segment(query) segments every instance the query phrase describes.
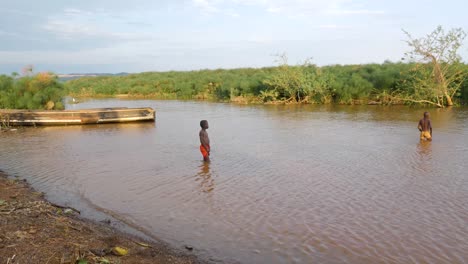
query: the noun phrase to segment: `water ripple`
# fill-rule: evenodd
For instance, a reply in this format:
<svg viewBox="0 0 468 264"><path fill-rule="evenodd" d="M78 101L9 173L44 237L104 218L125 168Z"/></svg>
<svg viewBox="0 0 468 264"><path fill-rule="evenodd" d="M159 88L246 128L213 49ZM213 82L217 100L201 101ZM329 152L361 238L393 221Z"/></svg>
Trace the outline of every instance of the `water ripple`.
<svg viewBox="0 0 468 264"><path fill-rule="evenodd" d="M90 205L94 208L113 215L143 232L177 245L190 244L196 246L199 254L227 263L466 263L468 259L468 180L466 176L467 126L468 110L463 108L433 115L434 142L419 142L415 124L422 109L306 106L236 106L225 104L167 101L126 101L104 100L87 102L76 107L151 106L157 108L157 124L126 124L100 126L19 129L16 133L1 133L0 169L27 178L37 189L48 193L48 197L55 198L77 207ZM209 132L213 142L212 163L203 164L198 148L197 132L199 119L208 119L211 125Z"/></svg>

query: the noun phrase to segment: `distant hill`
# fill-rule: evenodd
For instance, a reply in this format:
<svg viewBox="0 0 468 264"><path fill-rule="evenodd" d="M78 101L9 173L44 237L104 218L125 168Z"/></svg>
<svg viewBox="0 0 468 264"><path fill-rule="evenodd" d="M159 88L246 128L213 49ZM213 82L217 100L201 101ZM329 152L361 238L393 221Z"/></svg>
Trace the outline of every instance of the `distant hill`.
<svg viewBox="0 0 468 264"><path fill-rule="evenodd" d="M122 72L120 73L114 73L116 74L108 73L77 73L61 74L57 74L58 77L60 81L65 81L82 78L86 77L90 77L109 76L125 76L129 74L130 73Z"/></svg>

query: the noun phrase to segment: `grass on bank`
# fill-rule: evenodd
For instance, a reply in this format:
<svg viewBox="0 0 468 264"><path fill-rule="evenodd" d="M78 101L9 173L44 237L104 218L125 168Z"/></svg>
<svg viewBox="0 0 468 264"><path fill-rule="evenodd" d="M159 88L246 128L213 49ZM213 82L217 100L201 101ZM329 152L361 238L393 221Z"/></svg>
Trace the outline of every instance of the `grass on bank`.
<svg viewBox="0 0 468 264"><path fill-rule="evenodd" d="M64 109L63 99L65 95L90 98L113 97L141 99L145 98L191 100L208 100L246 104L303 103L326 104L411 104L412 102L401 100L394 95L403 93L410 94L418 92L414 88L413 81L415 77L413 69L415 64L386 62L382 64L318 66L306 63L302 65L291 66L284 63L277 67L255 68L205 70L181 72L150 72L120 76L106 76L81 78L62 83L52 73L40 73L30 76L0 75L0 108L9 109ZM468 101L468 81L464 80L454 98L457 104ZM468 65L462 64L458 68L468 73Z"/></svg>
<svg viewBox="0 0 468 264"><path fill-rule="evenodd" d="M411 84L414 64L386 62L382 64L348 65L337 65L321 67L309 63L293 66L281 63L278 67L232 69L228 70L221 69L180 72L150 72L120 76L89 77L72 80L65 83L68 95L78 97L112 97L117 96L135 98L175 99L190 100L207 100L242 103L306 103L329 104L362 104L371 103L388 104L405 103L394 96L397 93L411 93L415 91ZM468 100L468 83L465 79L454 98L457 103ZM468 65L462 65L462 70L468 72Z"/></svg>

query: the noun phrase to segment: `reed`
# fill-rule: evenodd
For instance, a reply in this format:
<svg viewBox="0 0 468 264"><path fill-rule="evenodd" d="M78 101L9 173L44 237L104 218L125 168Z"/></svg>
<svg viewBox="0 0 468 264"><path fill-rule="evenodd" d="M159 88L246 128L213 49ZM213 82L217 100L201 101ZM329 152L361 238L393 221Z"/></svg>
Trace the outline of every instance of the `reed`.
<svg viewBox="0 0 468 264"><path fill-rule="evenodd" d="M206 70L178 72L148 72L123 76L106 76L81 78L65 82L66 92L75 97L103 97L126 96L130 98L180 99L185 100L209 100L229 102L254 103L305 103L328 104L356 104L384 100L383 104L390 102L385 94L391 94L402 89L411 92L411 87L401 85L412 78L410 71L415 65L410 63L395 63L387 61L381 64L347 65L336 65L320 67L309 63L298 65L290 65L283 63L277 67ZM460 102L468 99L468 81L465 81L455 99ZM464 65L464 71L468 71L468 66Z"/></svg>

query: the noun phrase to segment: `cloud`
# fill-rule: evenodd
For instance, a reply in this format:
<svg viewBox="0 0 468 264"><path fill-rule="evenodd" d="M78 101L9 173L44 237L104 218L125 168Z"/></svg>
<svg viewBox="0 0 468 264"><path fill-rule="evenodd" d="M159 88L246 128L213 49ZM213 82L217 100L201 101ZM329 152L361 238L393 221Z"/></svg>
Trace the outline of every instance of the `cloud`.
<svg viewBox="0 0 468 264"><path fill-rule="evenodd" d="M110 29L100 27L99 25L91 23L81 23L72 21L60 20L50 20L42 26L43 29L63 39L67 40L71 40L78 41L84 39L90 38L100 40L98 39L117 40L133 40L146 39L146 37L140 34L129 33L123 32L114 31Z"/></svg>
<svg viewBox="0 0 468 264"><path fill-rule="evenodd" d="M226 54L227 51L238 50L240 46L244 50L248 50L259 46L268 40L255 39L255 43L247 41L221 41L215 42L211 40L205 40L205 42L198 40L192 40L188 41L184 40L143 41L135 42L118 42L113 45L100 48L83 49L72 52L68 51L53 50L17 51L0 51L1 60L0 65L10 64L21 65L32 64L65 65L69 64L78 65L119 64L117 65L136 64L150 64L155 63L155 58L166 58L166 63L173 61L175 57L185 61L184 56L196 56L200 57L209 56L216 50L220 54Z"/></svg>
<svg viewBox="0 0 468 264"><path fill-rule="evenodd" d="M12 32L5 31L0 29L0 36L18 36L19 34Z"/></svg>
<svg viewBox="0 0 468 264"><path fill-rule="evenodd" d="M68 64L71 62L74 64L107 64L118 63L122 64L129 63L134 63L146 60L152 56L162 54L170 54L177 51L176 47L172 50L168 43L164 44L161 49L154 50L154 46L158 43L150 42L118 42L113 45L99 48L83 49L72 52L68 51L53 50L43 51L45 50L22 51L0 51L0 56L2 59L1 64Z"/></svg>
<svg viewBox="0 0 468 264"><path fill-rule="evenodd" d="M333 24L323 24L325 25L321 25L317 26L317 28L324 29L349 29L353 27L348 26L339 25Z"/></svg>
<svg viewBox="0 0 468 264"><path fill-rule="evenodd" d="M49 64L71 66L75 65L106 64L124 68L131 63L144 66L139 69L150 69L157 64L163 69L168 69L174 65L206 65L212 67L219 65L229 65L229 61L242 60L248 65L262 56L268 56L267 61L271 62L270 54L285 51L298 58L309 56L311 51L321 55L327 51L337 52L347 48L348 42L357 40L367 42L381 32L388 32L394 39L399 36L400 20L394 17L396 13L405 16L415 11L410 9L396 10L396 6L370 0L181 0L177 1L163 0L154 1L133 0L131 7L126 0L45 1L39 5L33 5L24 0L5 2L5 6L0 10L0 64ZM193 62L187 62L185 58L192 58ZM349 55L358 58L358 53ZM326 62L329 57L323 56Z"/></svg>
<svg viewBox="0 0 468 264"><path fill-rule="evenodd" d="M77 9L65 8L62 13L51 15L47 18L46 22L41 26L41 28L61 38L67 39L76 38L91 37L100 35L104 33L107 35L107 32L99 27L91 18L95 18L98 17L98 14L91 12L87 12Z"/></svg>
<svg viewBox="0 0 468 264"><path fill-rule="evenodd" d="M381 15L385 14L385 11L379 10L373 10L363 9L353 10L337 9L333 9L335 10L330 10L328 13L332 15Z"/></svg>
<svg viewBox="0 0 468 264"><path fill-rule="evenodd" d="M265 10L267 10L267 12L274 13L280 13L282 9L278 7L269 7Z"/></svg>
<svg viewBox="0 0 468 264"><path fill-rule="evenodd" d="M272 13L279 13L293 15L301 15L303 16L313 14L336 15L378 15L386 13L380 10L362 9L354 9L355 3L360 1L344 0L333 0L325 1L313 0L309 1L301 0L293 0L289 1L277 0L260 1L257 2L264 4L266 7L266 11Z"/></svg>
<svg viewBox="0 0 468 264"><path fill-rule="evenodd" d="M0 10L0 14L9 14L21 16L36 17L38 17L38 15L33 13L34 12L29 12L20 10L12 9L2 9L4 10Z"/></svg>
<svg viewBox="0 0 468 264"><path fill-rule="evenodd" d="M305 16L313 14L334 15L380 15L386 13L382 10L362 9L362 6L356 4L363 1L356 0L330 0L326 1L322 0L192 0L193 4L203 12L208 13L224 13L225 8L254 7L262 8L265 12L279 15L298 16ZM356 6L360 6L361 9L355 9Z"/></svg>
<svg viewBox="0 0 468 264"><path fill-rule="evenodd" d="M200 9L204 12L209 13L215 13L221 11L216 7L219 1L207 0L193 0L193 2L194 6Z"/></svg>
<svg viewBox="0 0 468 264"><path fill-rule="evenodd" d="M100 35L101 31L93 25L88 25L84 23L76 23L76 22L57 19L51 19L46 22L47 23L41 27L49 32L54 34L62 38L69 39L74 37L78 37L95 36Z"/></svg>
<svg viewBox="0 0 468 264"><path fill-rule="evenodd" d="M318 28L327 29L334 29L338 28L338 26L333 24L328 24L330 25L319 25Z"/></svg>
<svg viewBox="0 0 468 264"><path fill-rule="evenodd" d="M214 14L228 16L234 18L236 18L240 17L240 13L237 10L236 6L231 5L230 6L229 1L221 0L192 0L194 7L201 11L202 14L207 15L216 15Z"/></svg>
<svg viewBox="0 0 468 264"><path fill-rule="evenodd" d="M64 13L68 15L80 15L84 13L82 10L73 8L66 8L65 10L64 8Z"/></svg>
<svg viewBox="0 0 468 264"><path fill-rule="evenodd" d="M234 18L240 17L240 14L234 10L228 10L224 13L227 15Z"/></svg>
<svg viewBox="0 0 468 264"><path fill-rule="evenodd" d="M145 40L153 38L149 34L141 32L141 30L135 30L142 28L151 26L147 23L136 19L130 14L122 14L118 15L106 13L105 11L88 11L71 8L65 8L62 13L52 15L48 17L46 21L40 28L62 39L78 41L85 39L107 40L111 41L120 40Z"/></svg>
<svg viewBox="0 0 468 264"><path fill-rule="evenodd" d="M313 14L320 13L329 8L336 5L343 0L335 0L323 1L313 0L309 1L299 0L293 0L289 1L283 0L269 0L267 1L257 1L262 5L263 5L266 11L272 13L292 15L300 15Z"/></svg>

